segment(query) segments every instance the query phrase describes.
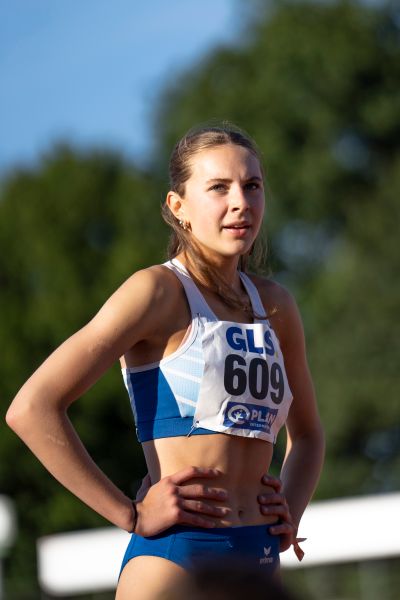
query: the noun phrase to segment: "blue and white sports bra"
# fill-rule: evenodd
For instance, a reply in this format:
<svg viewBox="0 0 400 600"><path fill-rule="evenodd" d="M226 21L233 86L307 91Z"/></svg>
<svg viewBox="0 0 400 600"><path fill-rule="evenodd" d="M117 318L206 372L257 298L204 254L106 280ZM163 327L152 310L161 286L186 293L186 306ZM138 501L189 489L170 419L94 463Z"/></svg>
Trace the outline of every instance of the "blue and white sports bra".
<svg viewBox="0 0 400 600"><path fill-rule="evenodd" d="M262 439L274 443L281 427L285 423L292 399L279 342L268 320L256 320L251 325L218 320L184 267L177 259L165 263L181 281L189 303L192 319L191 327L181 346L173 353L157 362L141 366L122 369L124 379L129 395L136 425L138 440L143 442L157 438L219 433ZM239 272L242 282L250 298L255 314L264 315L265 311L256 287L246 274Z"/></svg>

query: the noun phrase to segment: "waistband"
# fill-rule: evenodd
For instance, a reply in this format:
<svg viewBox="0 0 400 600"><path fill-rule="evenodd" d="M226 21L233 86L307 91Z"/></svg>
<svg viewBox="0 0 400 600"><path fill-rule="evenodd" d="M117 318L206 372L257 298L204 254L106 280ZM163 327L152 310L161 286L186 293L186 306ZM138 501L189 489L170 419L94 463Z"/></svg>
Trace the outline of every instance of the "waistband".
<svg viewBox="0 0 400 600"><path fill-rule="evenodd" d="M229 540L248 537L253 538L259 536L271 535L272 537L277 538L277 536L273 536L269 533L269 529L273 524L262 524L260 525L254 525L231 527L208 528L187 526L183 525L176 525L154 536L149 536L148 539L159 539L173 535L177 536L184 539L221 539Z"/></svg>

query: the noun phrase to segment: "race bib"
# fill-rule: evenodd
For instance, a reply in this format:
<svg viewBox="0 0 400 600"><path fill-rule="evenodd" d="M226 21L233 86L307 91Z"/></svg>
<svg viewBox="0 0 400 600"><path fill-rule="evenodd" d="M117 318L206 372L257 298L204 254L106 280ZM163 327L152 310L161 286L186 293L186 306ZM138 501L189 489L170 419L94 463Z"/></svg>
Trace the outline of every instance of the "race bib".
<svg viewBox="0 0 400 600"><path fill-rule="evenodd" d="M204 322L204 334L202 342L205 366L194 418L196 426L212 430L248 437L257 437L274 442L278 431L286 419L292 397L288 384L281 352L278 341L272 329L265 323L243 324L219 322Z"/></svg>

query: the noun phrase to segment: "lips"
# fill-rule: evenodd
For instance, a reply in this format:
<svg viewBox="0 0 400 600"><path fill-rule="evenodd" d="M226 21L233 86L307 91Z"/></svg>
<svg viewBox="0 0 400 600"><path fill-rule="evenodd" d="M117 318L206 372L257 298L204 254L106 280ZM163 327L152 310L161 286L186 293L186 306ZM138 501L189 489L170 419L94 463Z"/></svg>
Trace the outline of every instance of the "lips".
<svg viewBox="0 0 400 600"><path fill-rule="evenodd" d="M250 226L251 225L247 222L236 222L234 223L233 223L226 225L223 226L224 229L248 229Z"/></svg>

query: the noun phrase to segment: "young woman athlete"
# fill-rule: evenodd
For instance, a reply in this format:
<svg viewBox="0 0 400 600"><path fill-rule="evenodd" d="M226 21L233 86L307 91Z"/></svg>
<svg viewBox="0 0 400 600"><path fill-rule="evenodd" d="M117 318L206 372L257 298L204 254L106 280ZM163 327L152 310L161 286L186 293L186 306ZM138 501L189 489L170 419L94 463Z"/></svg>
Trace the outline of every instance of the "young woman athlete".
<svg viewBox="0 0 400 600"><path fill-rule="evenodd" d="M295 302L286 289L269 279L245 274L246 262L255 247L264 212L264 177L259 153L252 139L234 127L192 129L175 147L170 162L171 187L162 212L173 231L169 262L134 273L111 297L91 321L56 350L22 387L8 411L7 421L52 474L68 489L115 525L133 533L123 563L117 591L117 600L155 598L158 592L202 558L222 561L238 556L261 569L273 572L279 564L279 552L295 544L298 524L316 486L323 459L323 435L306 358L303 329ZM119 358L149 471L135 503L108 479L89 456L68 419L67 409ZM284 423L287 431L287 450L281 473L282 486L268 474L277 433Z"/></svg>

